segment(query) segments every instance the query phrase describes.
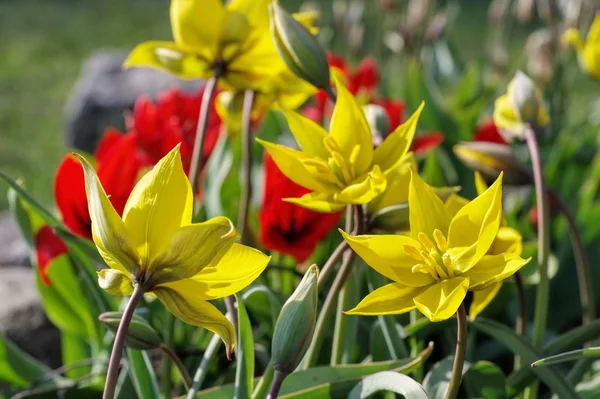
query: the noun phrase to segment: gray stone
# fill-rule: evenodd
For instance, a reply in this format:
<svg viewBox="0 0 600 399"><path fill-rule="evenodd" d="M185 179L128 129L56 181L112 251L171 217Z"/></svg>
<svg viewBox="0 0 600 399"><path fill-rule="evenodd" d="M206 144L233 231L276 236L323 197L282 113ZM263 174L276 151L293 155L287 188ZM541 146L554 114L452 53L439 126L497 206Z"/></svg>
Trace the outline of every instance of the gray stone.
<svg viewBox="0 0 600 399"><path fill-rule="evenodd" d="M13 266L25 266L30 264L28 256L28 248L14 219L10 212L0 212L0 267L8 265Z"/></svg>
<svg viewBox="0 0 600 399"><path fill-rule="evenodd" d="M31 269L17 266L5 266L0 269L0 320L0 332L29 354L54 368L61 365L61 355L59 331L48 320L43 309L35 283L34 273Z"/></svg>
<svg viewBox="0 0 600 399"><path fill-rule="evenodd" d="M72 90L65 109L66 121L66 142L69 147L76 148L89 152L93 151L99 139L106 128L110 126L124 130L124 120L123 115L125 111L132 108L136 98L143 94L156 98L158 94L173 87L178 87L185 91L190 92L198 90L203 84L201 80L186 81L178 79L164 72L148 68L135 68L124 70L123 63L127 56L128 51L102 49L93 53L84 64L77 82Z"/></svg>

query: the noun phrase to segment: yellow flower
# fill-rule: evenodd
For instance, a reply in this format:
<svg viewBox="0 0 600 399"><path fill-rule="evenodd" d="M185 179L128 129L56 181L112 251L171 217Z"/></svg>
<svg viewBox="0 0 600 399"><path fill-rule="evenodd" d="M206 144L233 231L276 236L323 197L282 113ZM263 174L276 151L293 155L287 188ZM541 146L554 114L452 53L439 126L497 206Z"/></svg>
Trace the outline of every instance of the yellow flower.
<svg viewBox="0 0 600 399"><path fill-rule="evenodd" d="M345 239L357 254L370 266L394 282L376 290L363 299L349 314L372 315L405 313L416 308L432 321L441 321L453 316L463 301L468 290L479 291L498 283L515 273L528 261L513 253L487 254L497 235L501 218L501 177L487 190L472 201L458 209L450 199L445 204L417 174L413 173L409 190L410 235L353 236L343 233Z"/></svg>
<svg viewBox="0 0 600 399"><path fill-rule="evenodd" d="M151 41L140 44L134 49L125 63L126 67L142 66L161 69L185 79L210 78L218 74L223 85L229 88L259 90L283 69L288 69L278 54L270 32L268 6L271 0L232 0L225 7L221 0L172 0L170 10L171 25L174 41ZM304 17L296 17L300 19L312 19Z"/></svg>
<svg viewBox="0 0 600 399"><path fill-rule="evenodd" d="M423 106L423 104L411 118L392 132L380 146L373 150L371 131L362 109L347 89L336 80L338 98L332 116L329 133L316 123L292 111L283 111L290 129L302 151L296 150L262 140L258 140L265 148L283 173L296 183L313 191L300 198L289 198L285 200L316 211L329 213L339 211L349 204L367 204L385 191L388 177L400 164L408 151L416 129L417 121Z"/></svg>
<svg viewBox="0 0 600 399"><path fill-rule="evenodd" d="M582 67L585 71L596 79L600 80L600 13L596 13L594 20L589 30L585 43L582 38L580 33L574 28L568 29L563 35L562 39L564 42L574 46L578 54L579 61Z"/></svg>
<svg viewBox="0 0 600 399"><path fill-rule="evenodd" d="M224 217L217 217L202 223L192 224L193 197L190 184L183 170L178 145L137 183L128 200L121 218L111 204L92 166L84 158L79 157L84 169L88 205L91 218L93 239L99 251L109 268L99 271L99 285L113 295L132 295L134 285L140 285L144 292L155 296L177 317L187 323L205 328L220 336L230 353L235 341L235 329L219 310L207 301L231 295L247 286L262 273L270 258L259 251L236 243L238 236L230 220Z"/></svg>

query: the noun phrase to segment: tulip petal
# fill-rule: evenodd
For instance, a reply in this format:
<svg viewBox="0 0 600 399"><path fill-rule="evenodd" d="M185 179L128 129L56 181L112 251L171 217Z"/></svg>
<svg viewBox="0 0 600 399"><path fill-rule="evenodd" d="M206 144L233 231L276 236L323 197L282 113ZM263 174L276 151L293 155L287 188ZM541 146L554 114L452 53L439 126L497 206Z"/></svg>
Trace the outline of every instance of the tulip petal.
<svg viewBox="0 0 600 399"><path fill-rule="evenodd" d="M511 276L529 262L531 258L524 259L515 254L508 253L497 255L485 255L475 266L465 273L465 276L469 278L471 286L468 289L475 290L487 288L490 284L497 283Z"/></svg>
<svg viewBox="0 0 600 399"><path fill-rule="evenodd" d="M341 203L352 204L367 204L385 191L387 183L386 179L377 165L375 165L372 171L359 177L352 182L340 192L335 195L335 199Z"/></svg>
<svg viewBox="0 0 600 399"><path fill-rule="evenodd" d="M322 127L311 120L293 111L284 111L283 113L286 118L290 129L302 151L314 157L325 159L329 157L328 152L324 145L323 140L327 137L327 133Z"/></svg>
<svg viewBox="0 0 600 399"><path fill-rule="evenodd" d="M412 176L409 188L409 217L411 229L411 234L415 239L419 233L423 233L431 237L436 229L440 230L443 234L447 234L450 218L447 209L442 201L428 184L424 182L420 176L414 171L412 171Z"/></svg>
<svg viewBox="0 0 600 399"><path fill-rule="evenodd" d="M371 131L365 116L364 112L352 95L338 79L335 79L337 91L337 99L331 118L329 138L333 140L343 158L353 164L357 175L364 173L370 168L373 158L373 147Z"/></svg>
<svg viewBox="0 0 600 399"><path fill-rule="evenodd" d="M132 273L138 268L137 253L133 248L130 233L110 202L100 182L96 173L90 163L84 158L79 155L75 154L83 166L88 204L89 212L92 222L92 232L93 240L100 254L110 268L118 270L124 273L130 272Z"/></svg>
<svg viewBox="0 0 600 399"><path fill-rule="evenodd" d="M405 122L396 128L393 132L389 134L380 146L375 149L373 156L373 163L377 164L385 172L396 167L400 164L403 157L409 150L413 140L420 115L424 107L424 103L422 103L412 116Z"/></svg>
<svg viewBox="0 0 600 399"><path fill-rule="evenodd" d="M192 216L192 189L182 166L178 144L148 172L136 185L132 191L124 209L123 219L137 247L142 267L147 267L167 250L177 232L182 226L190 224Z"/></svg>
<svg viewBox="0 0 600 399"><path fill-rule="evenodd" d="M460 272L465 272L475 265L488 250L496 237L502 216L502 173L494 184L487 190L465 206L453 217L449 227L448 242L453 259L453 267Z"/></svg>
<svg viewBox="0 0 600 399"><path fill-rule="evenodd" d="M226 12L225 8L220 0L172 0L170 8L170 16L172 31L175 42L183 46L194 49L209 48L216 49L221 31Z"/></svg>
<svg viewBox="0 0 600 399"><path fill-rule="evenodd" d="M56 172L54 187L55 202L62 217L64 224L74 233L82 237L92 240L91 221L88 209L88 202L86 196L86 192L84 174L81 165L73 155L68 154L62 160Z"/></svg>
<svg viewBox="0 0 600 399"><path fill-rule="evenodd" d="M112 295L119 296L128 296L132 295L134 289L130 274L125 274L119 270L111 269L103 269L98 272L98 283L100 287Z"/></svg>
<svg viewBox="0 0 600 399"><path fill-rule="evenodd" d="M513 107L507 94L505 94L496 99L494 106L494 110L493 119L496 126L501 130L505 130L517 134L521 134L524 128L523 124L520 120Z"/></svg>
<svg viewBox="0 0 600 399"><path fill-rule="evenodd" d="M586 40L590 46L591 45L596 46L600 44L600 13L596 13L595 17L590 27L587 35Z"/></svg>
<svg viewBox="0 0 600 399"><path fill-rule="evenodd" d="M469 309L469 317L473 320L478 316L497 295L502 286L502 283L496 283L482 290L476 291L474 293L473 300Z"/></svg>
<svg viewBox="0 0 600 399"><path fill-rule="evenodd" d="M235 344L235 329L231 323L215 306L198 296L196 291L178 291L174 289L165 287L159 287L153 291L162 303L178 318L188 324L205 328L219 336L225 344L228 356L231 352Z"/></svg>
<svg viewBox="0 0 600 399"><path fill-rule="evenodd" d="M403 158L398 166L389 170L385 174L387 184L384 192L380 195L368 203L368 213L373 214L382 209L389 206L408 202L408 194L411 177L411 169L417 171L417 164L412 152L408 152Z"/></svg>
<svg viewBox="0 0 600 399"><path fill-rule="evenodd" d="M413 298L422 292L425 288L416 288L404 286L398 283L392 283L379 288L369 294L355 307L345 313L349 315L390 315L406 313L416 308Z"/></svg>
<svg viewBox="0 0 600 399"><path fill-rule="evenodd" d="M480 173L477 170L475 173L475 184L477 195L481 195L489 188L487 184L484 180Z"/></svg>
<svg viewBox="0 0 600 399"><path fill-rule="evenodd" d="M308 193L299 198L283 198L283 201L298 205L304 208L318 212L325 213L336 213L346 208L346 204L335 201L333 195L326 193L319 193L311 192L313 193Z"/></svg>
<svg viewBox="0 0 600 399"><path fill-rule="evenodd" d="M523 244L522 246L522 237L520 233L515 229L507 226L501 226L499 229L495 239L487 253L489 255L496 255L506 253L512 253L520 256L522 253Z"/></svg>
<svg viewBox="0 0 600 399"><path fill-rule="evenodd" d="M404 246L407 245L420 249L422 244L408 236L396 235L368 235L352 236L340 230L341 234L355 252L372 268L376 271L389 279L410 287L421 287L429 285L435 282L431 275L424 273L412 273L412 267L418 262L404 251Z"/></svg>
<svg viewBox="0 0 600 399"><path fill-rule="evenodd" d="M124 64L124 68L139 67L149 67L158 69L175 75L183 79L194 79L203 78L207 79L211 77L210 63L203 57L197 54L191 54L185 49L172 42L149 41L137 45L129 55Z"/></svg>
<svg viewBox="0 0 600 399"><path fill-rule="evenodd" d="M246 15L253 26L262 27L269 27L269 21L268 6L272 0L233 0L227 4L227 10L236 11Z"/></svg>
<svg viewBox="0 0 600 399"><path fill-rule="evenodd" d="M469 203L467 199L457 194L453 193L448 198L445 203L445 206L448 212L450 217L453 218L465 205Z"/></svg>
<svg viewBox="0 0 600 399"><path fill-rule="evenodd" d="M230 220L225 217L216 217L205 222L182 227L176 233L166 252L154 260L147 276L150 286L167 282L186 279L198 274L201 270L209 265L219 261L239 238L239 236Z"/></svg>
<svg viewBox="0 0 600 399"><path fill-rule="evenodd" d="M429 320L435 322L445 320L451 317L455 314L465 298L469 284L469 279L464 277L454 277L454 278L443 280L430 287L421 294L414 298L416 306Z"/></svg>

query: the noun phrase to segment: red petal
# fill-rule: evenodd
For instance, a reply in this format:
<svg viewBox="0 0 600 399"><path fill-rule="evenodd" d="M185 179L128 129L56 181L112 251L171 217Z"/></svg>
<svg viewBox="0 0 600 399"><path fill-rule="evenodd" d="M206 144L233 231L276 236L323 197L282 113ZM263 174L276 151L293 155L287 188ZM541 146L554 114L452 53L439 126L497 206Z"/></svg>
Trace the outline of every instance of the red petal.
<svg viewBox="0 0 600 399"><path fill-rule="evenodd" d="M444 140L444 135L439 132L435 132L419 135L414 137L411 149L416 154L421 155L426 153L434 149L440 145Z"/></svg>
<svg viewBox="0 0 600 399"><path fill-rule="evenodd" d="M349 70L348 65L345 59L340 55L333 53L328 53L327 58L328 56L328 62L330 66L331 67L339 69L343 74L344 76L348 76L349 74Z"/></svg>
<svg viewBox="0 0 600 399"><path fill-rule="evenodd" d="M502 144L508 144L500 134L497 128L492 119L488 119L490 120L485 121L478 125L474 135L474 141L480 141L497 143Z"/></svg>
<svg viewBox="0 0 600 399"><path fill-rule="evenodd" d="M404 102L400 100L395 100L383 98L373 98L372 103L380 106L384 108L388 117L390 128L390 132L396 129L402 122L404 118L404 113L406 106Z"/></svg>
<svg viewBox="0 0 600 399"><path fill-rule="evenodd" d="M373 58L367 58L360 63L350 78L350 90L354 93L363 90L370 94L374 92L379 84L379 74L376 62Z"/></svg>
<svg viewBox="0 0 600 399"><path fill-rule="evenodd" d="M67 252L68 250L66 246L61 239L57 236L52 228L47 225L45 225L39 229L35 236L35 241L36 257L38 269L42 281L45 285L50 286L51 282L47 274L48 267L53 259Z"/></svg>
<svg viewBox="0 0 600 399"><path fill-rule="evenodd" d="M55 178L54 189L55 201L60 212L64 223L73 233L88 239L92 240L91 229L91 221L88 211L83 172L81 165L72 155L66 155L61 162L57 170Z"/></svg>
<svg viewBox="0 0 600 399"><path fill-rule="evenodd" d="M99 162L103 160L108 152L117 144L123 135L119 130L111 127L108 127L104 132L103 136L99 142L94 155L97 161Z"/></svg>

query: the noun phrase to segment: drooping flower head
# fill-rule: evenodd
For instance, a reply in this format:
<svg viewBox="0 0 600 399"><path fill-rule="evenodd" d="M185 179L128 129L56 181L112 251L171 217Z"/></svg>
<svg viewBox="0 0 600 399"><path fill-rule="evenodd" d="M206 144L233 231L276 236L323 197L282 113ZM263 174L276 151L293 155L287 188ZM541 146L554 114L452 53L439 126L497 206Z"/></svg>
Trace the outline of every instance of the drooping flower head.
<svg viewBox="0 0 600 399"><path fill-rule="evenodd" d="M477 291L486 289L512 275L528 262L516 254L504 252L494 255L487 255L496 238L502 217L501 204L501 177L488 189L471 202L459 208L450 198L445 204L418 175L413 173L409 190L410 236L397 235L353 236L343 233L345 239L357 254L370 266L394 282L374 291L362 300L349 314L375 315L404 313L416 308L432 321L440 321L452 317L462 303L468 290Z"/></svg>
<svg viewBox="0 0 600 399"><path fill-rule="evenodd" d="M244 288L260 275L270 258L255 249L235 243L238 236L230 220L224 217L217 217L202 223L191 224L193 204L191 187L182 166L179 149L177 145L149 172L137 183L125 205L122 217L116 212L92 166L84 158L79 157L84 169L87 196L92 225L93 240L109 268L99 271L99 285L113 295L131 295L135 285L139 285L144 292L154 294L177 317L189 324L203 327L219 335L230 353L235 341L235 332L230 322L208 301L230 295Z"/></svg>
<svg viewBox="0 0 600 399"><path fill-rule="evenodd" d="M590 75L596 79L600 80L600 13L597 12L588 32L585 42L583 40L579 31L573 28L567 30L563 35L563 41L575 47L579 58L579 62L584 70Z"/></svg>
<svg viewBox="0 0 600 399"><path fill-rule="evenodd" d="M409 149L415 132L418 118L423 106L405 123L392 132L378 148L373 148L371 132L363 111L349 91L336 80L338 98L333 113L329 133L314 122L294 112L284 112L291 131L302 150L295 150L281 145L259 140L283 173L296 183L312 191L299 198L287 198L288 201L319 212L329 213L340 212L347 204L366 204L382 193L387 185L386 175L398 166Z"/></svg>

